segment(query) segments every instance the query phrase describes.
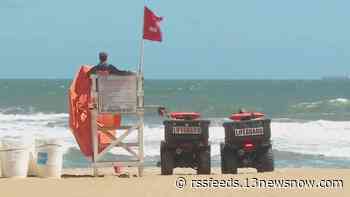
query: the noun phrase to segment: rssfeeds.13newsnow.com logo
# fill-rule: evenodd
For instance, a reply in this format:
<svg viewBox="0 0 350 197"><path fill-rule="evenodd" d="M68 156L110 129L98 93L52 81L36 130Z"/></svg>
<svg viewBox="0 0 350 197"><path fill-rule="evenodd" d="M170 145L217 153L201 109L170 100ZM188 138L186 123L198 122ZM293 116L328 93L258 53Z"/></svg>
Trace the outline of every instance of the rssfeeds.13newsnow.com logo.
<svg viewBox="0 0 350 197"><path fill-rule="evenodd" d="M204 188L259 188L263 189L268 188L293 189L310 189L314 188L323 189L342 189L344 186L344 179L286 179L282 178L272 179L262 179L254 177L250 178L240 179L231 178L225 179L217 179L210 177L199 179L187 179L183 177L178 177L175 181L175 187L180 190L182 190L186 187L197 189Z"/></svg>

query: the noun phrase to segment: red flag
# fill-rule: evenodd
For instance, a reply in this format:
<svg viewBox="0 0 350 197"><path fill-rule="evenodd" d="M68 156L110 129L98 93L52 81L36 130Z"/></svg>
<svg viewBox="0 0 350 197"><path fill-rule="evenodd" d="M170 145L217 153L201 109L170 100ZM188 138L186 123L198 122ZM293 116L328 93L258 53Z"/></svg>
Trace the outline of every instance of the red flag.
<svg viewBox="0 0 350 197"><path fill-rule="evenodd" d="M143 39L147 39L148 40L161 42L162 40L162 35L160 27L160 22L162 21L162 17L159 17L155 15L152 11L145 6L144 11L144 22Z"/></svg>

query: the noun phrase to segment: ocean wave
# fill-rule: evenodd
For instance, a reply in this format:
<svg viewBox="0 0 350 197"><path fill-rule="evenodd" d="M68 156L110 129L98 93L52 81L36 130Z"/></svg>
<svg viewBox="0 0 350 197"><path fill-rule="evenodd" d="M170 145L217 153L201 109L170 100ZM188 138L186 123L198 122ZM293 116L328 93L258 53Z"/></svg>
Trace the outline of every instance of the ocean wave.
<svg viewBox="0 0 350 197"><path fill-rule="evenodd" d="M0 113L0 138L8 136L21 136L33 142L35 139L50 138L58 138L64 140L64 146L67 150L70 147L76 147L74 138L67 127L68 115L63 113L55 114L36 113L32 114L4 114Z"/></svg>
<svg viewBox="0 0 350 197"><path fill-rule="evenodd" d="M273 151L275 163L275 167L288 168L313 167L322 168L350 168L350 158L329 157L321 155L304 154L293 152L285 151L281 151L274 149ZM78 148L69 148L64 155L64 168L84 168L90 166L90 162L83 156ZM159 164L160 158L160 154L151 156L146 155L144 160L145 162L145 166L155 166ZM132 159L132 157L118 153L108 153L104 159L106 161L117 158L120 160L125 159ZM221 163L221 157L219 154L211 155L211 166L216 167L220 167Z"/></svg>
<svg viewBox="0 0 350 197"><path fill-rule="evenodd" d="M290 119L279 119L275 121L273 119L271 127L272 131L273 149L284 152L291 152L306 155L322 156L325 157L350 158L350 122L346 121L331 121L327 120L309 121L297 121ZM29 138L59 138L64 140L64 145L67 151L72 147L78 147L72 134L68 128L68 114L52 114L38 113L26 115L27 114L4 114L0 113L0 137L11 136L25 136ZM160 142L164 137L164 127L160 124L150 124L146 123L144 133L145 155L148 157L155 157L159 156L159 148ZM224 128L220 125L226 120L221 118L214 118L209 131L212 148L212 156L219 155L219 144L224 141ZM131 142L137 140L137 133L133 132L126 140ZM116 154L126 154L116 149L111 153ZM120 131L117 135L121 135Z"/></svg>
<svg viewBox="0 0 350 197"><path fill-rule="evenodd" d="M299 107L313 108L317 107L321 105L345 105L350 104L350 103L349 99L343 98L335 98L337 99L332 99L319 101L313 102L306 102L295 105L295 107L301 106Z"/></svg>
<svg viewBox="0 0 350 197"><path fill-rule="evenodd" d="M36 109L32 106L22 107L24 106L12 106L10 107L6 107L0 108L0 113L3 114L31 114L35 113Z"/></svg>
<svg viewBox="0 0 350 197"><path fill-rule="evenodd" d="M320 120L318 121L294 122L272 122L271 128L272 132L273 147L278 150L283 151L287 151L305 154L322 155L329 157L343 157L350 158L350 122L344 121L334 121ZM154 127L152 128L145 126L145 146L146 154L152 156L159 154L159 144L163 137L163 127ZM209 128L210 139L212 146L212 155L219 153L219 144L224 141L224 128L221 126L215 126Z"/></svg>
<svg viewBox="0 0 350 197"><path fill-rule="evenodd" d="M338 98L336 99L332 99L328 101L329 103L340 104L349 104L350 103L349 99L343 98Z"/></svg>
<svg viewBox="0 0 350 197"><path fill-rule="evenodd" d="M44 121L67 119L69 115L65 113L43 113L22 114L4 114L0 113L0 121L24 121L28 120L33 121Z"/></svg>
<svg viewBox="0 0 350 197"><path fill-rule="evenodd" d="M345 98L334 98L336 99L323 100L312 102L304 102L293 105L289 108L289 112L292 113L314 113L331 114L345 112L350 112L350 100Z"/></svg>

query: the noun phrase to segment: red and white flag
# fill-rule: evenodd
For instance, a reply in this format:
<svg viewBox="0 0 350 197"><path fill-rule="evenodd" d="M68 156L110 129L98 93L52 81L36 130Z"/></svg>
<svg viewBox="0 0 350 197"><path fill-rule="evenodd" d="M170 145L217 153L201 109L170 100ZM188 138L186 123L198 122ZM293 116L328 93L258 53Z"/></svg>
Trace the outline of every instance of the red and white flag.
<svg viewBox="0 0 350 197"><path fill-rule="evenodd" d="M162 21L162 17L159 17L153 13L150 9L145 6L144 11L144 22L143 35L143 39L161 42L162 40L162 35L160 27L160 22Z"/></svg>

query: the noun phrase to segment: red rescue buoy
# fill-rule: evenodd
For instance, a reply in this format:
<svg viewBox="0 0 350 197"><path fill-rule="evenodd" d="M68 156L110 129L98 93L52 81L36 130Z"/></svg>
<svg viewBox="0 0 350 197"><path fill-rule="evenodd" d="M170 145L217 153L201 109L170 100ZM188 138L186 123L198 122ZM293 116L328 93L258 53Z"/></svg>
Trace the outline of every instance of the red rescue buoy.
<svg viewBox="0 0 350 197"><path fill-rule="evenodd" d="M229 118L232 120L236 121L247 120L255 119L264 117L265 115L264 113L258 112L244 112L240 113L236 113L232 114Z"/></svg>
<svg viewBox="0 0 350 197"><path fill-rule="evenodd" d="M200 113L194 112L172 112L171 111L170 116L172 119L187 120L194 120L200 118Z"/></svg>

